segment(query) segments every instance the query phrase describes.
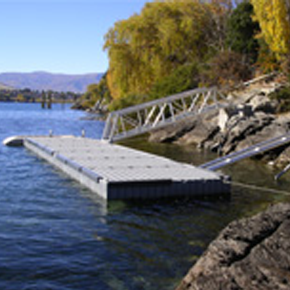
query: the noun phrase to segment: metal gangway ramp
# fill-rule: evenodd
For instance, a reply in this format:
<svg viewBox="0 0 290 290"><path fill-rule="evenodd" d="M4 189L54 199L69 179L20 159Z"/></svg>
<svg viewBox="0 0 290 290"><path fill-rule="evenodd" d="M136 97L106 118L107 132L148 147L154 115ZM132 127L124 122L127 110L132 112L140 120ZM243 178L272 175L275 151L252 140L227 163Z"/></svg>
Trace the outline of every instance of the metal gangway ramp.
<svg viewBox="0 0 290 290"><path fill-rule="evenodd" d="M158 129L195 115L201 114L220 107L224 107L228 105L225 97L214 87L210 88L200 88L188 91L167 97L155 100L149 102L112 112L108 115L102 139L109 142L113 142L138 135L144 134L156 129Z"/></svg>
<svg viewBox="0 0 290 290"><path fill-rule="evenodd" d="M241 150L218 158L203 164L198 167L209 170L214 171L221 168L225 166L236 162L246 158L261 154L262 153L290 143L290 133L284 135L267 140L256 144Z"/></svg>

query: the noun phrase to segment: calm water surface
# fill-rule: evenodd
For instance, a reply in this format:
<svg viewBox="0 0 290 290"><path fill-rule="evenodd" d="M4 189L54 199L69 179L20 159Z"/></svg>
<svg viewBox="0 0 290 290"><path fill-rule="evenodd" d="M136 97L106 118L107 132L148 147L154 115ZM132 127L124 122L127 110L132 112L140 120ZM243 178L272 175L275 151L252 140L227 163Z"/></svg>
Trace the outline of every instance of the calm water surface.
<svg viewBox="0 0 290 290"><path fill-rule="evenodd" d="M227 223L235 219L261 211L270 204L290 199L287 194L266 192L233 187L231 200L205 201L183 200L144 202L135 203L113 202L107 205L92 193L67 177L23 148L11 148L0 145L0 183L1 187L0 206L0 289L46 289L77 289L82 290L133 289L173 289L190 267L202 253L208 244ZM69 107L55 106L51 111L41 110L39 104L14 104L0 103L0 139L19 134L48 134L50 129L56 134L69 134L80 135L84 128L88 137L100 138L104 124L102 122L81 120L85 113L69 110ZM249 160L227 168L224 172L232 175L233 179L251 184L288 191L290 183L290 179L286 177L278 185L272 180L276 171L259 162ZM183 148L172 145L149 144L140 138L130 142L126 145L197 165L214 157L188 148Z"/></svg>

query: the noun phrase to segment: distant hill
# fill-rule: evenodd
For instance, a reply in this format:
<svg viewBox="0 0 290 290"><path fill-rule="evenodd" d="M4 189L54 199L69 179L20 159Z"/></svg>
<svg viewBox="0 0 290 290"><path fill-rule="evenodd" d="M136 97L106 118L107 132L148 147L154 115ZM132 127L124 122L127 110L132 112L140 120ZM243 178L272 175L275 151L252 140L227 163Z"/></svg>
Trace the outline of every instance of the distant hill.
<svg viewBox="0 0 290 290"><path fill-rule="evenodd" d="M11 87L4 84L0 83L0 90L12 90L15 89Z"/></svg>
<svg viewBox="0 0 290 290"><path fill-rule="evenodd" d="M28 88L32 90L51 90L61 92L61 91L65 92L69 91L79 93L85 92L88 85L94 83L98 83L103 75L102 73L88 74L78 75L56 74L44 72L35 72L31 73L0 73L0 87L1 83L6 84L2 86L12 87L17 89L21 89Z"/></svg>

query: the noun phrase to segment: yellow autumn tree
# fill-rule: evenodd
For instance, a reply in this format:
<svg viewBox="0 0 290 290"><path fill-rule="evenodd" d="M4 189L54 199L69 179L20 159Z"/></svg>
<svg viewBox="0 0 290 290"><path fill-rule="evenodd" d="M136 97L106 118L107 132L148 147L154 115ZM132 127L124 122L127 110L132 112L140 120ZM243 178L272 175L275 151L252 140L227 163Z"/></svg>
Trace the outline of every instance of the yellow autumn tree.
<svg viewBox="0 0 290 290"><path fill-rule="evenodd" d="M185 64L201 61L206 54L208 54L209 49L216 48L212 41L219 42L223 37L222 32L217 39L217 27L222 30L221 17L217 17L216 10L221 14L223 10L217 9L218 5L225 6L216 2L212 3L194 0L170 0L156 1L147 3L139 15L135 15L126 20L118 21L109 31L105 37L105 42L104 49L108 51L109 61L108 83L114 100L129 95L136 95L145 94L149 92L153 84L181 66Z"/></svg>
<svg viewBox="0 0 290 290"><path fill-rule="evenodd" d="M253 5L256 19L259 23L261 30L261 34L258 36L263 38L271 50L275 55L278 60L284 55L290 52L290 25L289 4L289 0L251 0Z"/></svg>

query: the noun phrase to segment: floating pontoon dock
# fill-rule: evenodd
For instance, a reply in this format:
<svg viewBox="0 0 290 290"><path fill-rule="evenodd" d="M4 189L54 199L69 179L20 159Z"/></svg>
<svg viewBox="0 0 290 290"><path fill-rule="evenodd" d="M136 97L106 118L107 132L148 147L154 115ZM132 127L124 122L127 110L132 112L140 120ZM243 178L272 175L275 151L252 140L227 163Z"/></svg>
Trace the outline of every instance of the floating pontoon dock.
<svg viewBox="0 0 290 290"><path fill-rule="evenodd" d="M143 152L118 145L106 143L104 141L80 137L66 136L55 136L53 137L22 137L24 146L40 157L44 159L104 198L109 200L124 199L146 199L182 196L215 195L213 196L228 194L230 190L230 186L221 176L214 172L192 166L187 164L176 162L166 158Z"/></svg>

